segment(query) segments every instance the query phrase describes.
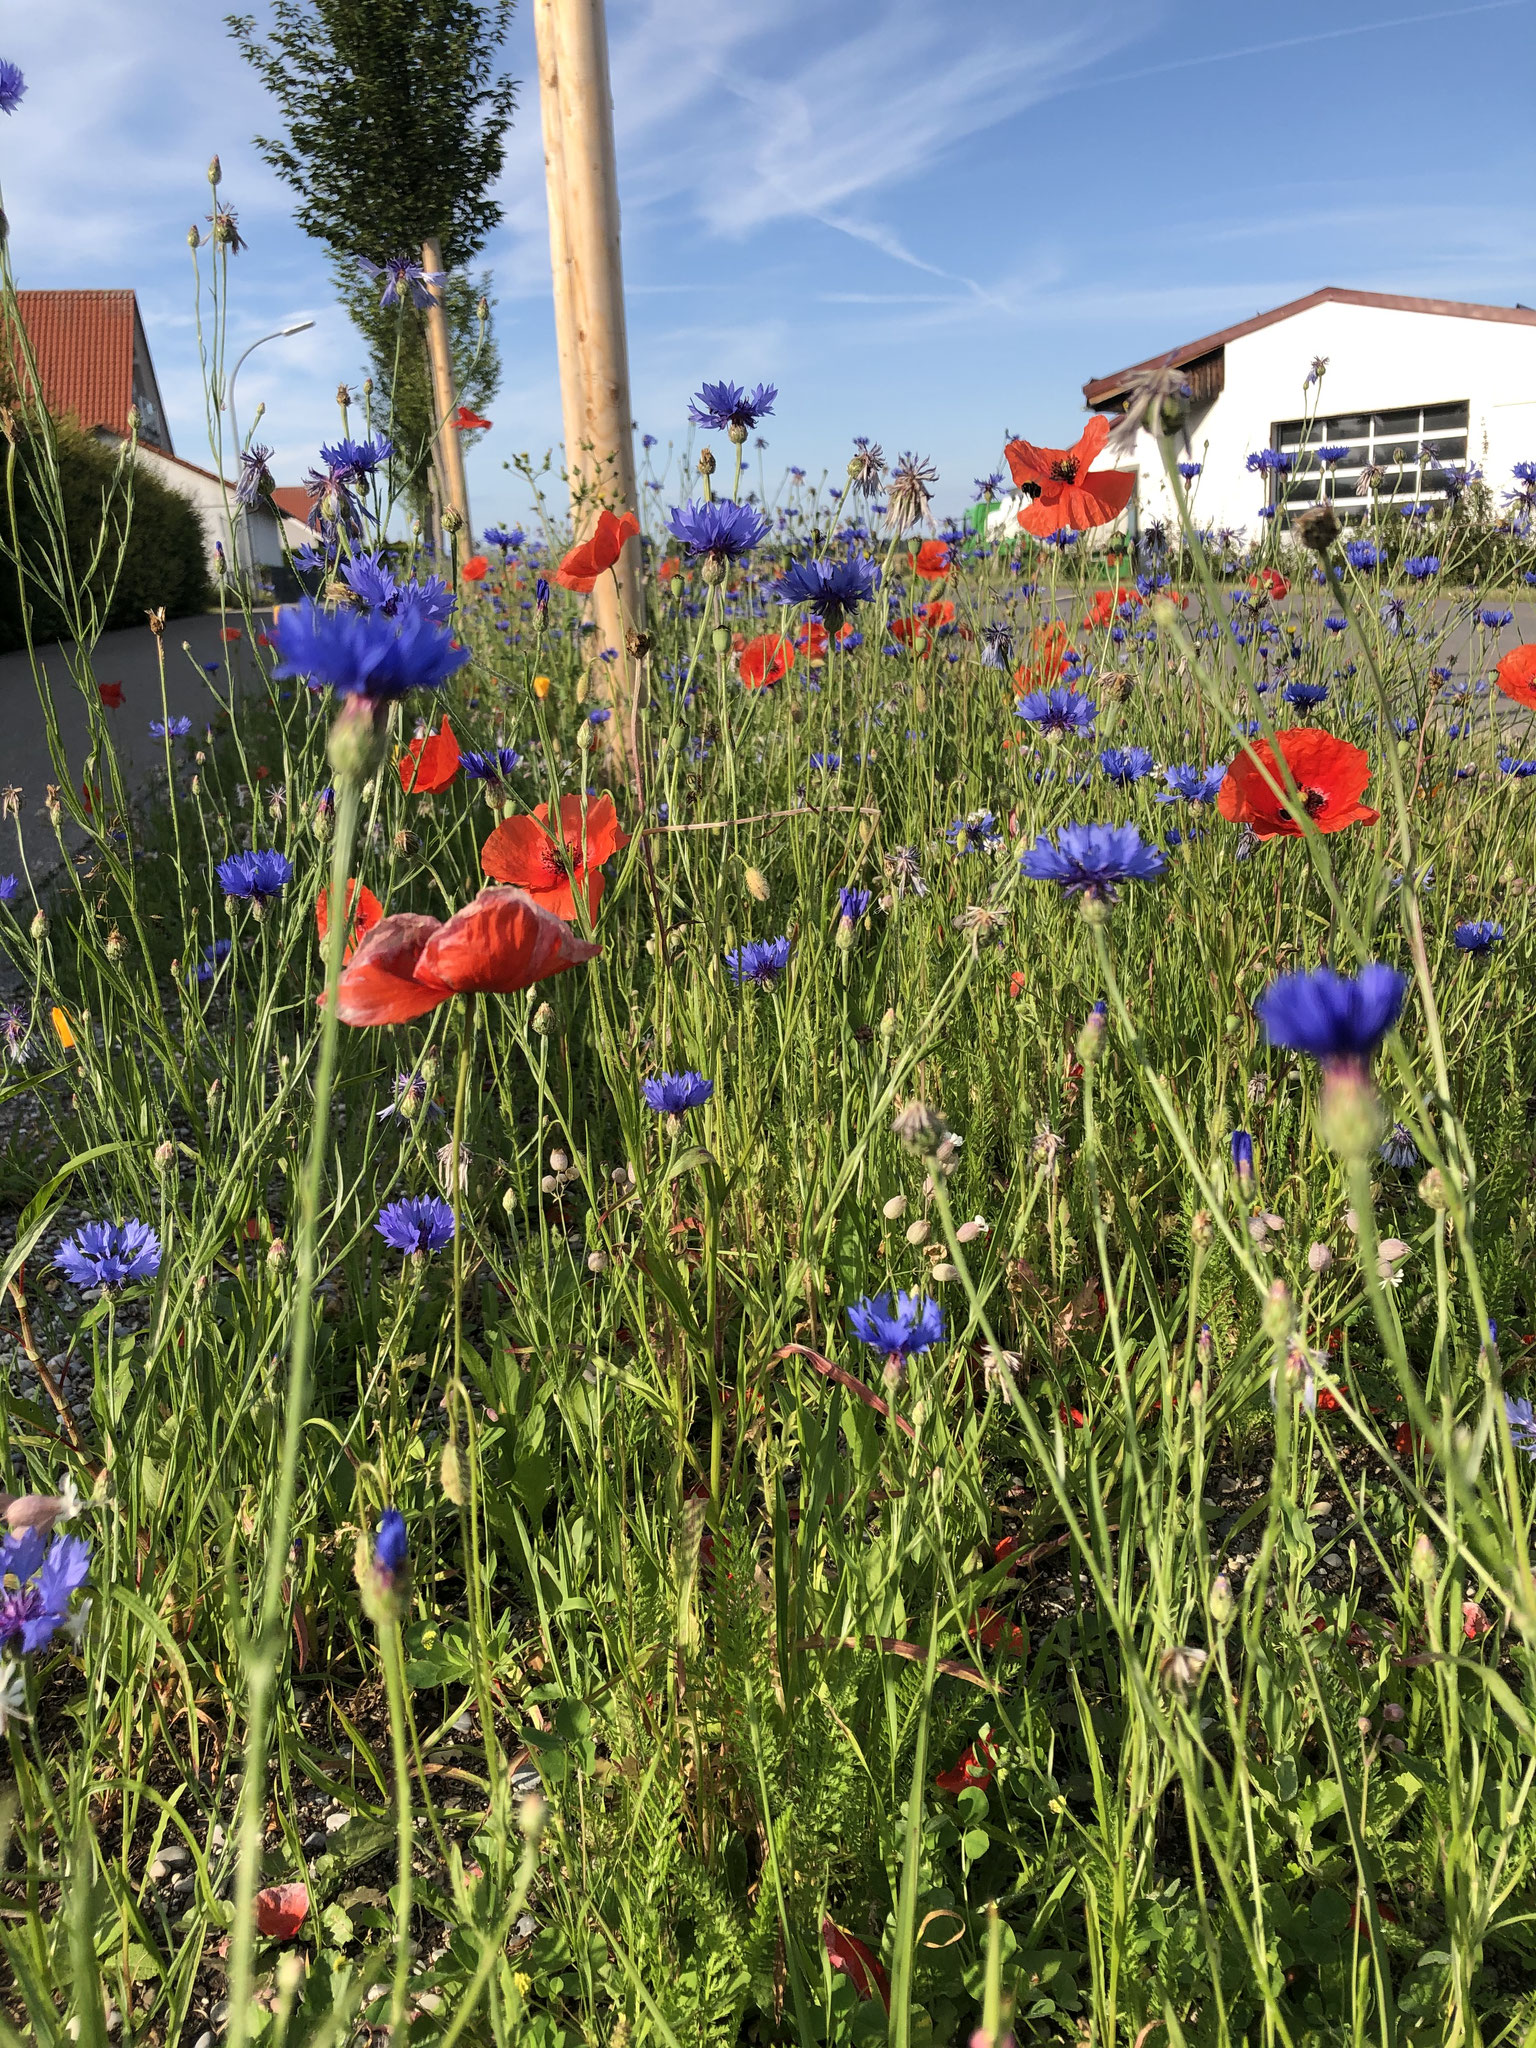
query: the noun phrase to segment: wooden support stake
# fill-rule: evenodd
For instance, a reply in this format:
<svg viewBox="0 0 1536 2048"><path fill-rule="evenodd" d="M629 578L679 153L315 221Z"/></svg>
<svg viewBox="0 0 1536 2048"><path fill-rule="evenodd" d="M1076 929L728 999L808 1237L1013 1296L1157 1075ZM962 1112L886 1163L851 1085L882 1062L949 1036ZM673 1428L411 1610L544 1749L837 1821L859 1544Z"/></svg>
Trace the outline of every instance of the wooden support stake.
<svg viewBox="0 0 1536 2048"><path fill-rule="evenodd" d="M566 230L566 197L563 130L555 41L554 12L556 0L535 0L534 19L539 74L541 123L546 173L554 316L566 462L574 519L587 478L581 443L584 421L580 363L575 333L575 300Z"/></svg>
<svg viewBox="0 0 1536 2048"><path fill-rule="evenodd" d="M457 511L463 523L460 556L472 552L468 497L461 442L456 418L459 403L453 373L449 327L443 299L444 286L432 288L432 303L425 313L426 340L431 374L434 415L437 421L436 445L439 471L449 505ZM438 238L429 236L423 243L422 260L425 271L439 273L444 269Z"/></svg>
<svg viewBox="0 0 1536 2048"><path fill-rule="evenodd" d="M599 503L638 511L629 385L618 202L604 0L552 0L545 26L553 31L555 97L560 117L563 194L550 190L551 216L563 199L564 238L571 295L571 326L579 372L579 449L592 494L583 514L583 528L591 528ZM600 578L594 592L599 646L623 649L625 630L644 627L645 593L638 541L630 541L618 566L622 616L609 575Z"/></svg>

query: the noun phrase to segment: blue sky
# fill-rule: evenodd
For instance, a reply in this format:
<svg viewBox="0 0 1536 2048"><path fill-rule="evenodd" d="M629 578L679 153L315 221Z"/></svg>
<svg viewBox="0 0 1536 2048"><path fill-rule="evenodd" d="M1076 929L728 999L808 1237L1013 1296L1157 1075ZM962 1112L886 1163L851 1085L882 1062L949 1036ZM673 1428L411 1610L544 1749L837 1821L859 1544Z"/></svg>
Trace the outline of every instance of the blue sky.
<svg viewBox="0 0 1536 2048"><path fill-rule="evenodd" d="M635 418L643 429L682 442L688 396L705 377L780 385L765 463L770 489L788 462L841 473L854 433L931 456L940 468L939 508L955 511L998 460L1004 430L1070 441L1082 420L1082 381L1326 284L1502 303L1536 303L1529 80L1536 55L1536 0L1437 6L1307 0L1237 9L1207 0L797 0L609 0ZM130 286L138 291L179 454L207 460L187 225L208 211L204 166L216 149L249 247L235 265L235 344L307 315L316 328L256 354L241 375L242 418L262 399L280 481L296 480L337 424L334 387L364 373L359 342L331 296L323 254L293 227L288 197L251 144L272 114L206 0L58 0L46 9L7 9L0 49L27 72L29 96L0 132L0 166L15 272L23 286ZM522 512L522 486L500 466L515 449L541 454L559 435L531 10L518 15L506 67L525 83L499 195L506 217L488 245L504 374L491 434L470 460L476 523Z"/></svg>

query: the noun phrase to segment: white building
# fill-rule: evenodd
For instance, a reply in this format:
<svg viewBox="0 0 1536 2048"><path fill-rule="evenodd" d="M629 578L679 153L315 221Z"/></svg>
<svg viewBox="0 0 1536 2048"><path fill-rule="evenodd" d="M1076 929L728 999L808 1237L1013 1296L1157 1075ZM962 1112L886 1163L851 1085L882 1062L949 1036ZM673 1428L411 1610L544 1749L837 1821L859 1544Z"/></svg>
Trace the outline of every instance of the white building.
<svg viewBox="0 0 1536 2048"><path fill-rule="evenodd" d="M267 573L280 572L285 561L284 538L295 551L311 537L297 513L304 497L291 486L280 490L277 505L262 503L241 519L240 553L230 524L234 485L175 454L141 317L132 290L21 290L16 302L33 354L44 402L55 416L74 419L85 432L114 446L128 439L130 406L139 411L137 459L163 483L193 503L203 528L211 573L217 571L219 547L229 565L246 562Z"/></svg>
<svg viewBox="0 0 1536 2048"><path fill-rule="evenodd" d="M1515 462L1536 458L1536 310L1327 288L1083 385L1088 408L1118 415L1136 372L1166 364L1183 369L1190 392L1188 459L1202 466L1190 485L1194 518L1202 526L1258 533L1263 509L1283 495L1294 510L1326 494L1345 517L1369 511L1359 483L1364 470L1375 469L1377 503L1443 502L1448 471L1474 466L1500 503ZM1144 431L1137 439L1136 526L1177 521L1158 446ZM1247 458L1267 450L1292 460L1289 470L1249 471Z"/></svg>

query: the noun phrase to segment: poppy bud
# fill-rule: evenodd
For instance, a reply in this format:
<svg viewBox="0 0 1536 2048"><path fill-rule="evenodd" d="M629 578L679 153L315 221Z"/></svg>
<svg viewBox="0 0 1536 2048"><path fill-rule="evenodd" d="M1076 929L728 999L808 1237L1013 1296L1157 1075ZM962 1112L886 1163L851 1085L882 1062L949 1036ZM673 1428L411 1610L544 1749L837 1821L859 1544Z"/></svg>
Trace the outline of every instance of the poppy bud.
<svg viewBox="0 0 1536 2048"><path fill-rule="evenodd" d="M195 222L187 229L186 238L189 249L196 251L200 245L201 237L199 226Z"/></svg>
<svg viewBox="0 0 1536 2048"><path fill-rule="evenodd" d="M717 654L724 654L730 650L731 644L730 630L722 626L717 626L712 632L712 647Z"/></svg>
<svg viewBox="0 0 1536 2048"><path fill-rule="evenodd" d="M1421 1532L1416 1538L1412 1547L1410 1563L1414 1576L1426 1585L1432 1583L1438 1575L1438 1558L1433 1544L1427 1535Z"/></svg>
<svg viewBox="0 0 1536 2048"><path fill-rule="evenodd" d="M1212 1583L1208 1603L1212 1618L1218 1627L1225 1628L1230 1622L1236 1610L1236 1603L1229 1580L1225 1574L1219 1574Z"/></svg>
<svg viewBox="0 0 1536 2048"><path fill-rule="evenodd" d="M686 587L685 580L681 574L672 576L669 585L669 591L674 600L682 599Z"/></svg>

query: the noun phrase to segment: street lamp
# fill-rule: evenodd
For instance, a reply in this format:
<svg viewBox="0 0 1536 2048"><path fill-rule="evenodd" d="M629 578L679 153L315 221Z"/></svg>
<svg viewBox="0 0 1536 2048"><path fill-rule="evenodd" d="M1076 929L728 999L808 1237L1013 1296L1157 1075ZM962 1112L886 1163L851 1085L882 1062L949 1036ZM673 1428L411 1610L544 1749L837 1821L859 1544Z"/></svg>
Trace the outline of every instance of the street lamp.
<svg viewBox="0 0 1536 2048"><path fill-rule="evenodd" d="M315 324L312 319L305 319L259 338L248 346L237 359L225 386L224 408L228 410L235 442L237 460L242 449L234 406L234 390L239 371L245 361L254 350L275 339L291 337L312 328Z"/></svg>
<svg viewBox="0 0 1536 2048"><path fill-rule="evenodd" d="M314 320L306 318L260 338L248 346L237 359L226 382L223 403L229 414L238 468L242 450L234 404L235 383L240 369L251 353L272 340L294 336L314 327ZM237 565L243 574L254 583L254 565L247 519L238 519L233 537Z"/></svg>

